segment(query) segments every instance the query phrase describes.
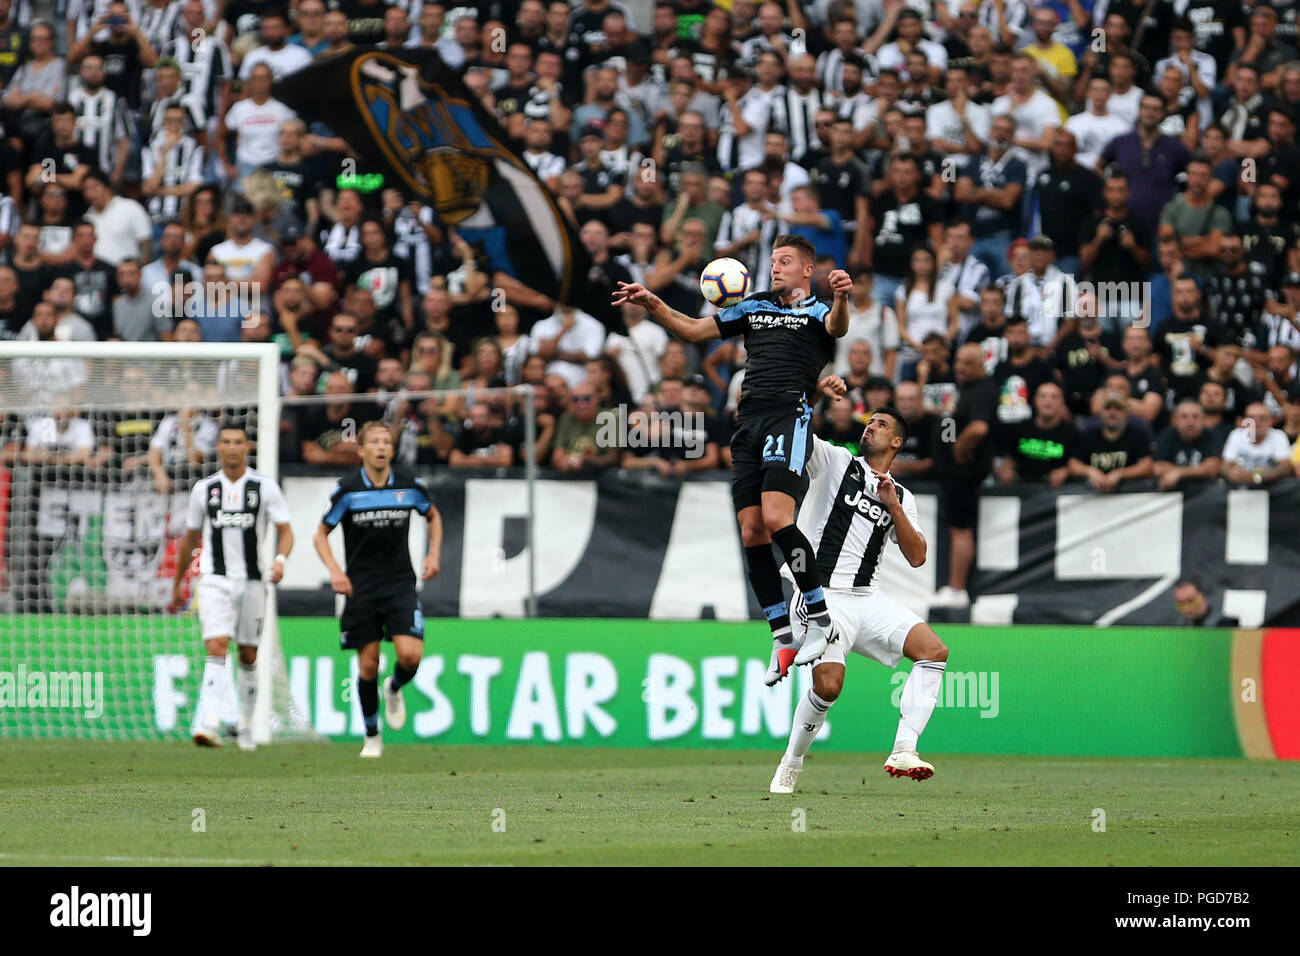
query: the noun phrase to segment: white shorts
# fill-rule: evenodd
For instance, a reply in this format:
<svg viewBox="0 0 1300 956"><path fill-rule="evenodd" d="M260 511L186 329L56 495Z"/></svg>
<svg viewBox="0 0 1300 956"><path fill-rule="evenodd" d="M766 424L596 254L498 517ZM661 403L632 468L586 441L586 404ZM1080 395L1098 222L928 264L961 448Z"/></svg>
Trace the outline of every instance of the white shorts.
<svg viewBox="0 0 1300 956"><path fill-rule="evenodd" d="M262 628L265 597L264 582L259 580L233 579L217 575L203 575L200 579L197 592L198 610L203 640L218 637L231 637L241 646L259 646Z"/></svg>
<svg viewBox="0 0 1300 956"><path fill-rule="evenodd" d="M912 628L923 621L918 615L879 591L861 594L847 591L824 589L828 610L839 639L829 644L825 653L816 663L837 663L843 665L848 651L873 659L889 667L895 667L902 658L905 640ZM791 602L792 616L800 633L806 625L807 613L801 593L796 590Z"/></svg>

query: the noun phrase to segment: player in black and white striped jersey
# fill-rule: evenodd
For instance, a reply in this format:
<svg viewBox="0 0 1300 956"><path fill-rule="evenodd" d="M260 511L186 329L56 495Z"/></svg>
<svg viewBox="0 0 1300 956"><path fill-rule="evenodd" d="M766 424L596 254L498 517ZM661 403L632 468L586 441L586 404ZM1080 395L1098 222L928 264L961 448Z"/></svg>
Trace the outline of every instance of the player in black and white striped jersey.
<svg viewBox="0 0 1300 956"><path fill-rule="evenodd" d="M268 525L273 523L278 535L277 552L266 579L273 585L281 581L285 561L293 545L289 508L277 482L247 466L249 439L244 425L227 420L220 429L217 446L222 470L197 482L191 492L186 517L186 530L179 546L173 592L173 609L183 604L183 581L197 543L202 542L197 600L202 637L207 655L196 710L193 739L200 746L220 747L219 715L227 684L226 657L230 641L234 638L239 648L236 690L239 711L238 742L240 749L254 749L252 719L256 698L256 659L262 628L265 597L264 574L260 556Z"/></svg>
<svg viewBox="0 0 1300 956"><path fill-rule="evenodd" d="M915 746L935 706L949 651L932 628L911 611L879 591L875 586L885 545L894 541L912 567L920 567L926 559L926 541L919 529L915 496L892 480L889 469L906 440L908 427L900 411L884 406L875 410L864 428L857 457L845 448L815 438L807 466L811 482L796 522L815 549L817 565L832 622L832 635L825 654L814 663L813 686L797 704L789 744L769 787L772 793L792 793L806 754L843 686L846 652L852 651L892 667L904 656L916 662L903 688L897 736L884 769L893 776L924 780L933 774L933 766L918 757ZM791 609L797 634L807 614L796 587ZM830 388L843 395L844 381L831 377Z"/></svg>

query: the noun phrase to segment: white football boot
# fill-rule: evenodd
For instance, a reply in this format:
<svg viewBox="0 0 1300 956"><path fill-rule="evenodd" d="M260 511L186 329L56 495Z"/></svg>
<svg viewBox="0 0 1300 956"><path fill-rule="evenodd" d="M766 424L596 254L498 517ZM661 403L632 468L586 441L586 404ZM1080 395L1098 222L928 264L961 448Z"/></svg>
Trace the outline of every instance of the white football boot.
<svg viewBox="0 0 1300 956"><path fill-rule="evenodd" d="M783 758L776 771L769 788L770 792L774 794L788 794L793 793L797 779L803 767L787 764Z"/></svg>
<svg viewBox="0 0 1300 956"><path fill-rule="evenodd" d="M395 691L392 687L392 676L385 679L383 687L385 702L384 723L387 728L394 730L400 730L405 724L407 720L407 710L400 688Z"/></svg>
<svg viewBox="0 0 1300 956"><path fill-rule="evenodd" d="M242 751L252 751L257 749L257 745L253 738L253 733L251 727L246 728L239 728L237 732L237 742L238 748Z"/></svg>
<svg viewBox="0 0 1300 956"><path fill-rule="evenodd" d="M377 758L382 757L383 749L382 736L378 734L371 736L366 736L364 741L363 748L359 755L363 758Z"/></svg>
<svg viewBox="0 0 1300 956"><path fill-rule="evenodd" d="M794 658L794 664L798 666L808 664L821 658L826 650L830 637L830 628L824 628L810 617L808 621L802 644Z"/></svg>
<svg viewBox="0 0 1300 956"><path fill-rule="evenodd" d="M907 777L919 782L929 778L934 774L934 766L922 760L915 750L896 750L889 757L885 763L884 768L887 773L896 778Z"/></svg>

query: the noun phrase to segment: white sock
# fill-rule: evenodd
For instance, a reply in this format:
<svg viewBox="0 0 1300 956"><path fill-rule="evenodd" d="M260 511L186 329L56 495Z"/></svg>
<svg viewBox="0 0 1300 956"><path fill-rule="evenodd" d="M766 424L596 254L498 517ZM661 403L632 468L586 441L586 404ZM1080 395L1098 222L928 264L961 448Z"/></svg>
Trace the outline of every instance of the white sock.
<svg viewBox="0 0 1300 956"><path fill-rule="evenodd" d="M900 719L893 750L916 750L919 737L924 730L936 705L946 666L945 661L916 661L903 688L900 704Z"/></svg>
<svg viewBox="0 0 1300 956"><path fill-rule="evenodd" d="M236 694L238 702L240 728L251 728L256 701L257 688L255 663L246 665L241 662L238 667L236 682Z"/></svg>
<svg viewBox="0 0 1300 956"><path fill-rule="evenodd" d="M220 721L223 725L232 727L238 724L240 710L235 689L237 681L236 674L238 665L236 656L227 656L226 661L226 678L220 708Z"/></svg>
<svg viewBox="0 0 1300 956"><path fill-rule="evenodd" d="M800 699L795 710L792 729L784 761L792 766L801 766L805 755L825 722L831 703L821 699L811 687L805 696Z"/></svg>
<svg viewBox="0 0 1300 956"><path fill-rule="evenodd" d="M220 711L228 684L225 657L210 655L205 658L205 662L196 715L196 728L204 730L215 730L219 725Z"/></svg>

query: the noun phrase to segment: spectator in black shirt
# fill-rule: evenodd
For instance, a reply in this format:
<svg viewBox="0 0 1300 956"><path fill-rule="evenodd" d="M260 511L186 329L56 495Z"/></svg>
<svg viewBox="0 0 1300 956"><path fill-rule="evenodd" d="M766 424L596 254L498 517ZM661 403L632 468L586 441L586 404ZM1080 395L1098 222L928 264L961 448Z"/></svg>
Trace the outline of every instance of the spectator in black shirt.
<svg viewBox="0 0 1300 956"><path fill-rule="evenodd" d="M450 453L449 464L455 468L474 468L509 467L514 461L514 449L503 424L496 419L488 401L476 401L470 405L468 418Z"/></svg>
<svg viewBox="0 0 1300 956"><path fill-rule="evenodd" d="M74 256L67 264L56 270L54 274L72 278L76 290L75 309L83 317L90 321L101 339L108 338L112 329L112 300L117 292L115 267L96 257L94 251L97 240L94 224L81 219L74 228L73 237Z"/></svg>
<svg viewBox="0 0 1300 956"><path fill-rule="evenodd" d="M1219 344L1221 337L1203 316L1201 290L1192 276L1183 276L1173 281L1173 315L1156 330L1155 345L1168 385L1176 398L1193 395L1204 370L1210 364L1209 351Z"/></svg>
<svg viewBox="0 0 1300 956"><path fill-rule="evenodd" d="M1227 232L1219 242L1221 266L1206 281L1205 292L1212 309L1217 329L1225 339L1236 342L1249 351L1262 350L1265 337L1261 328L1261 316L1268 300L1272 298L1272 288L1266 263L1258 261L1246 261L1242 237Z"/></svg>
<svg viewBox="0 0 1300 956"><path fill-rule="evenodd" d="M322 405L309 406L300 421L300 434L302 445L302 460L307 464L351 467L359 461L359 445L357 439L362 423L379 418L379 409L372 401L354 399L355 392L345 372L337 371L327 377L324 391L326 395L334 396L334 400Z"/></svg>
<svg viewBox="0 0 1300 956"><path fill-rule="evenodd" d="M1279 288L1287 271L1288 252L1300 243L1300 225L1291 220L1282 218L1283 194L1279 185L1271 180L1262 180L1256 184L1253 198L1252 219L1238 230L1246 257L1251 262L1259 262L1265 266L1268 285L1271 289Z"/></svg>
<svg viewBox="0 0 1300 956"><path fill-rule="evenodd" d="M1132 214L1129 208L1129 180L1117 167L1108 174L1102 188L1104 208L1085 219L1079 230L1078 245L1081 271L1093 282L1139 282L1145 280L1151 267L1152 233L1146 221Z"/></svg>
<svg viewBox="0 0 1300 956"><path fill-rule="evenodd" d="M1028 420L1034 413L1031 402L1042 383L1057 380L1054 366L1030 347L1030 338L1025 318L1017 314L1007 319L1004 334L1008 349L1008 358L996 366L992 376L999 389L998 420L1004 426Z"/></svg>
<svg viewBox="0 0 1300 956"><path fill-rule="evenodd" d="M373 391L377 367L377 361L357 348L357 337L360 330L360 324L356 316L346 312L340 312L334 316L330 327L329 342L323 349L317 349L314 344L308 343L301 346L298 351L312 358L325 369L331 372L341 371L349 385L350 390L358 394Z"/></svg>
<svg viewBox="0 0 1300 956"><path fill-rule="evenodd" d="M1075 162L1077 146L1073 132L1061 127L1050 150L1050 164L1032 185L1039 210L1041 233L1052 239L1057 257L1056 266L1069 276L1080 272L1079 230L1077 224L1086 221L1103 206L1102 179L1094 172Z"/></svg>
<svg viewBox="0 0 1300 956"><path fill-rule="evenodd" d="M1153 359L1151 341L1146 330L1135 326L1129 326L1124 333L1122 344L1125 360L1120 372L1127 380L1130 390L1130 413L1154 425L1162 417L1165 411L1167 380L1161 365ZM1094 394L1091 409L1092 414L1100 414L1102 394Z"/></svg>
<svg viewBox="0 0 1300 956"><path fill-rule="evenodd" d="M943 228L941 210L937 202L921 190L921 170L916 158L909 154L898 154L890 162L888 167L890 184L885 192L869 201L869 216L866 223L873 258L867 265L875 270L875 297L884 304L893 303L896 291L904 282L913 249L928 242L931 249L938 249L942 240Z"/></svg>
<svg viewBox="0 0 1300 956"><path fill-rule="evenodd" d="M867 231L858 227L867 221L869 208L868 201L869 173L865 164L857 157L852 148L853 130L851 121L847 117L834 120L830 130L830 153L811 169L811 180L817 186L821 207L839 212L850 248L847 260L850 269L859 266L868 256L866 249L868 238Z"/></svg>
<svg viewBox="0 0 1300 956"><path fill-rule="evenodd" d="M941 418L935 449L936 469L942 477L941 506L947 517L951 540L948 584L941 588L932 603L936 606L968 607L967 583L975 552L974 531L978 514L978 488L990 471L993 453L997 398L995 385L985 374L982 352L978 346L968 343L957 350L955 369L959 392L955 410Z"/></svg>
<svg viewBox="0 0 1300 956"><path fill-rule="evenodd" d="M929 478L934 469L934 455L933 448L939 416L925 410L920 386L914 382L899 383L895 392L893 404L903 416L907 426L907 436L891 467L891 474L900 479Z"/></svg>
<svg viewBox="0 0 1300 956"><path fill-rule="evenodd" d="M1152 477L1153 463L1150 440L1130 425L1128 399L1120 392L1107 392L1102 399L1101 425L1084 431L1068 465L1070 477L1084 478L1098 491L1105 493L1113 491L1125 480Z"/></svg>
<svg viewBox="0 0 1300 956"><path fill-rule="evenodd" d="M1198 401L1202 408L1206 430L1221 449L1227 437L1236 426L1236 416L1226 411L1226 391L1223 385L1216 381L1208 380L1202 383L1198 396Z"/></svg>
<svg viewBox="0 0 1300 956"><path fill-rule="evenodd" d="M1159 436L1156 443L1153 470L1159 490L1171 490L1185 480L1217 477L1221 466L1220 454L1221 446L1205 428L1204 414L1196 399L1186 398L1178 403L1171 418L1171 423Z"/></svg>
<svg viewBox="0 0 1300 956"><path fill-rule="evenodd" d="M1119 351L1113 335L1105 333L1096 315L1084 312L1076 305L1076 311L1081 313L1078 329L1063 338L1055 353L1056 367L1065 390L1067 406L1073 416L1085 416L1091 413L1090 403L1092 397L1101 386L1107 373L1121 367L1122 363L1115 356Z"/></svg>
<svg viewBox="0 0 1300 956"><path fill-rule="evenodd" d="M1236 367L1243 355L1242 347L1234 341L1224 341L1214 351L1212 361L1201 382L1210 381L1219 383L1224 389L1224 409L1230 418L1240 416L1249 404L1262 399L1262 390L1257 387L1243 384L1236 376ZM1195 395L1199 395L1200 385L1198 384Z"/></svg>
<svg viewBox="0 0 1300 956"><path fill-rule="evenodd" d="M1063 388L1055 381L1045 381L1038 386L1033 398L1034 418L1011 425L1001 430L999 440L1001 458L994 471L1003 485L1018 482L1046 482L1056 490L1069 478L1068 462L1079 439L1078 429L1066 416L1066 407Z"/></svg>

